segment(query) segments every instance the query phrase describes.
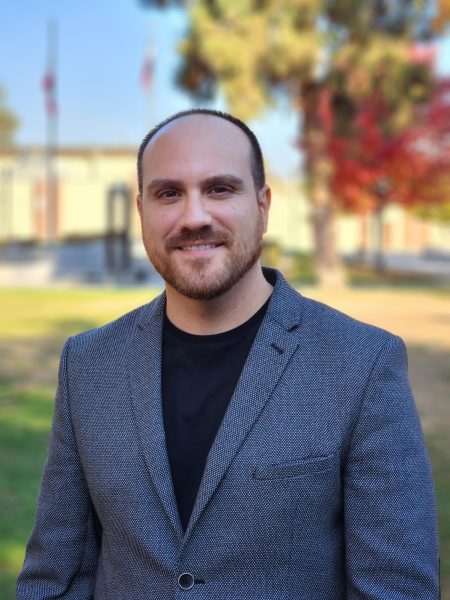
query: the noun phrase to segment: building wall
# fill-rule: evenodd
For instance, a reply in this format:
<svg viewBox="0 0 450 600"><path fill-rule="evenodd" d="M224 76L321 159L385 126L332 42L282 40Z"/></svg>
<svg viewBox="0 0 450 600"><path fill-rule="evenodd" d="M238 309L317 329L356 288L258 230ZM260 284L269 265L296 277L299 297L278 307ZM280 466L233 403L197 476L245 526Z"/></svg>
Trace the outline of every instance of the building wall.
<svg viewBox="0 0 450 600"><path fill-rule="evenodd" d="M310 251L313 245L312 231L310 225L310 208L304 194L300 183L292 181L274 181L272 184L272 201L269 219L269 225L266 240L279 246L289 251L306 252Z"/></svg>
<svg viewBox="0 0 450 600"><path fill-rule="evenodd" d="M62 149L57 158L55 167L56 207L55 215L57 239L63 240L68 237L90 237L104 235L107 229L107 197L109 189L114 185L123 184L129 186L133 199L136 194L136 184L135 151L127 149L66 149ZM0 154L0 241L10 240L27 241L44 240L48 235L47 214L46 164L42 148L33 148ZM132 218L132 227L135 234L139 232L137 218Z"/></svg>

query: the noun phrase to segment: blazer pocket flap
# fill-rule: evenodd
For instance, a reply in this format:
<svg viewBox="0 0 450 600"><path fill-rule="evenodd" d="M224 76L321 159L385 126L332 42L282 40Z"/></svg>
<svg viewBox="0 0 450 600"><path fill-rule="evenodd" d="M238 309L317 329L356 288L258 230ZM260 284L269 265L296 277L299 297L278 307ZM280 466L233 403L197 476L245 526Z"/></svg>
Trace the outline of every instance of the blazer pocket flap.
<svg viewBox="0 0 450 600"><path fill-rule="evenodd" d="M313 474L323 472L331 469L336 459L336 453L331 454L305 458L294 461L273 464L256 468L253 473L253 478L258 480L287 478Z"/></svg>

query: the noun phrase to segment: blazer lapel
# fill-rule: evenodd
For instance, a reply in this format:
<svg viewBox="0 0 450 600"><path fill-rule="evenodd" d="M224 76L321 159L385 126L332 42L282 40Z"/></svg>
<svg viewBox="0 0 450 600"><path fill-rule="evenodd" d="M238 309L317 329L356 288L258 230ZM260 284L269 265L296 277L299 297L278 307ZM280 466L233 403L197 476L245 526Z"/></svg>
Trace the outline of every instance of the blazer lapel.
<svg viewBox="0 0 450 600"><path fill-rule="evenodd" d="M167 452L161 400L161 357L162 331L165 308L165 294L161 294L150 306L141 319L135 336L131 343L128 355L128 370L130 381L132 407L137 431L146 465L162 505L179 539L183 534L174 492L170 467Z"/></svg>
<svg viewBox="0 0 450 600"><path fill-rule="evenodd" d="M299 295L289 287L283 279L279 277L266 314L245 364L240 378L209 454L193 511L186 532L184 543L186 541L242 444L251 430L272 393L298 344L298 337L291 334L298 326L300 320L298 306ZM284 291L289 295L295 294L295 313L289 313L289 302L283 302Z"/></svg>

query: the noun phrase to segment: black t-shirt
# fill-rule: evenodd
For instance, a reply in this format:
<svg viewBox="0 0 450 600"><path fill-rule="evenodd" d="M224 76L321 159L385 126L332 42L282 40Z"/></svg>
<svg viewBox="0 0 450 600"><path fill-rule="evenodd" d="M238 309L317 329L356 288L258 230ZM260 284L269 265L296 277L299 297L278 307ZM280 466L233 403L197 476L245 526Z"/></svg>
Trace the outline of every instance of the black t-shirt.
<svg viewBox="0 0 450 600"><path fill-rule="evenodd" d="M166 317L163 330L162 357L162 400L167 449L181 522L186 529L195 501L209 451L216 435L269 302L268 300L259 311L243 324L231 330L216 335L193 335L178 329Z"/></svg>

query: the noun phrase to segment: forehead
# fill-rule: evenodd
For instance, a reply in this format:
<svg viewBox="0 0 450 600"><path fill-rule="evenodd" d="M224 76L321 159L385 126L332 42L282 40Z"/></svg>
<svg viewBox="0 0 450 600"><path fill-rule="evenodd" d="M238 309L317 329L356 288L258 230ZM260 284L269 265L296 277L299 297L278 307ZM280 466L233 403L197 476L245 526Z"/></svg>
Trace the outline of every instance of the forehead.
<svg viewBox="0 0 450 600"><path fill-rule="evenodd" d="M222 118L210 115L189 115L175 120L163 127L150 141L144 151L142 161L142 167L144 180L154 176L163 177L182 177L192 175L203 175L208 176L223 172L234 173L243 177L251 177L251 144L245 133L238 127L232 123Z"/></svg>

